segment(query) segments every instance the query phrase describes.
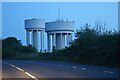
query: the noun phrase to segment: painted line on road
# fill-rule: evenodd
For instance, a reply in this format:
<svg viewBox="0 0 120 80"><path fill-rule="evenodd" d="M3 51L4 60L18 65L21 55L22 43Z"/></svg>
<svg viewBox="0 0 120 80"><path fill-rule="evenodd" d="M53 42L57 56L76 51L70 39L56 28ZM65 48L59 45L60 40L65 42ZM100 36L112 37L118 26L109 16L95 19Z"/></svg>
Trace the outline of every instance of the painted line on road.
<svg viewBox="0 0 120 80"><path fill-rule="evenodd" d="M105 71L103 72L113 74L115 72L109 71Z"/></svg>
<svg viewBox="0 0 120 80"><path fill-rule="evenodd" d="M24 70L18 67L14 67L23 72L26 72Z"/></svg>
<svg viewBox="0 0 120 80"><path fill-rule="evenodd" d="M72 68L78 68L76 66L72 66Z"/></svg>
<svg viewBox="0 0 120 80"><path fill-rule="evenodd" d="M4 62L4 63L13 67L20 71L24 72L24 73L30 77L35 80L40 80L38 78L29 73L22 69L21 68L9 63Z"/></svg>
<svg viewBox="0 0 120 80"><path fill-rule="evenodd" d="M36 77L27 72L24 73L26 74L32 78L36 80L39 80L37 79L36 78Z"/></svg>
<svg viewBox="0 0 120 80"><path fill-rule="evenodd" d="M86 70L88 68L81 68L82 70Z"/></svg>

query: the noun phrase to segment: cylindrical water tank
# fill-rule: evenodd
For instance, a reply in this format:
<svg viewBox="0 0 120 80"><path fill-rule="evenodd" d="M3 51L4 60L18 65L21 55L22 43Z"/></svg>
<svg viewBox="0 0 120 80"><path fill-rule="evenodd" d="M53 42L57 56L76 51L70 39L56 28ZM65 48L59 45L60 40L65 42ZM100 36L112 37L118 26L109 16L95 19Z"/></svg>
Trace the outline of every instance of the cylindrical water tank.
<svg viewBox="0 0 120 80"><path fill-rule="evenodd" d="M26 20L25 21L25 29L44 29L45 27L45 20L41 19L28 19Z"/></svg>
<svg viewBox="0 0 120 80"><path fill-rule="evenodd" d="M66 31L74 31L74 22L70 21L56 21L54 22L47 22L45 25L46 28L45 29L46 32L53 31L61 31L59 30Z"/></svg>

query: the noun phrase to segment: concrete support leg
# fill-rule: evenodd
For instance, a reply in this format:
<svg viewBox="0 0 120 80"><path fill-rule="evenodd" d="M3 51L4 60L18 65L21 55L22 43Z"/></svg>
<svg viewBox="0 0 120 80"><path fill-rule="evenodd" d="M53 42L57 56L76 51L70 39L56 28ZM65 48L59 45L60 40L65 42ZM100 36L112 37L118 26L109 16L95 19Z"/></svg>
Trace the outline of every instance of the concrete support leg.
<svg viewBox="0 0 120 80"><path fill-rule="evenodd" d="M55 32L52 36L52 51L54 49L55 51L56 47L56 34Z"/></svg>
<svg viewBox="0 0 120 80"><path fill-rule="evenodd" d="M51 52L51 38L50 34L47 34L47 38L48 44L47 42L48 45L48 49L47 47L48 50L46 51Z"/></svg>
<svg viewBox="0 0 120 80"><path fill-rule="evenodd" d="M53 47L55 42L54 37L54 33L52 36L52 49Z"/></svg>
<svg viewBox="0 0 120 80"><path fill-rule="evenodd" d="M54 45L56 49L56 33L54 33Z"/></svg>
<svg viewBox="0 0 120 80"><path fill-rule="evenodd" d="M65 48L65 34L63 34L62 37L62 48Z"/></svg>
<svg viewBox="0 0 120 80"><path fill-rule="evenodd" d="M55 39L56 43L56 48L58 51L61 47L60 41L61 43L60 34L58 33L56 33L56 41Z"/></svg>
<svg viewBox="0 0 120 80"><path fill-rule="evenodd" d="M28 47L30 44L30 34L29 30L26 30L26 43Z"/></svg>
<svg viewBox="0 0 120 80"><path fill-rule="evenodd" d="M72 43L72 39L73 35L71 32L70 36L70 40Z"/></svg>
<svg viewBox="0 0 120 80"><path fill-rule="evenodd" d="M37 30L33 30L33 48L34 46L37 50L38 52L38 31Z"/></svg>
<svg viewBox="0 0 120 80"><path fill-rule="evenodd" d="M42 30L41 33L41 52L44 52L44 30Z"/></svg>
<svg viewBox="0 0 120 80"><path fill-rule="evenodd" d="M72 38L72 33L70 33L69 38L69 46L71 46Z"/></svg>
<svg viewBox="0 0 120 80"><path fill-rule="evenodd" d="M67 47L69 47L69 34L67 32L66 39Z"/></svg>
<svg viewBox="0 0 120 80"><path fill-rule="evenodd" d="M60 33L60 41L61 45L60 49L62 49L63 44L62 39L62 33Z"/></svg>

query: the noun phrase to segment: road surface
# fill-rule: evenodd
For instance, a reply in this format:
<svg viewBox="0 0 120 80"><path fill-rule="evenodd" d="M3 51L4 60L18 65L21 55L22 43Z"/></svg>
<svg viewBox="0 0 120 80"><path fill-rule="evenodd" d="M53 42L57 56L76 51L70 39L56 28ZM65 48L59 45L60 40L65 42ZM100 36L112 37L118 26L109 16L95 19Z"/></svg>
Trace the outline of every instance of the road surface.
<svg viewBox="0 0 120 80"><path fill-rule="evenodd" d="M2 79L2 60L0 60L0 80Z"/></svg>
<svg viewBox="0 0 120 80"><path fill-rule="evenodd" d="M118 76L119 71L115 69L103 67L88 66L76 64L64 62L47 61L27 61L9 60L5 60L3 61L2 62L2 78L31 78L35 80L38 80L38 78L118 78L119 74Z"/></svg>

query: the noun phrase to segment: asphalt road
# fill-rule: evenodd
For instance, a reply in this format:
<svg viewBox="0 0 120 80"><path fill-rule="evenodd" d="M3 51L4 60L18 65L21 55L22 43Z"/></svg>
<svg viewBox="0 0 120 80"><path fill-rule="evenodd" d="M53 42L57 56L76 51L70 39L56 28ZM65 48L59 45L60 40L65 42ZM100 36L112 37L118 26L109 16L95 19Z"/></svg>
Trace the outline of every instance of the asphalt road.
<svg viewBox="0 0 120 80"><path fill-rule="evenodd" d="M2 61L0 59L0 80L2 79Z"/></svg>
<svg viewBox="0 0 120 80"><path fill-rule="evenodd" d="M38 80L38 78L118 78L119 75L117 74L119 73L118 70L110 68L102 67L88 66L84 65L80 65L71 63L63 62L46 61L25 61L9 60L4 60L6 61L2 61L2 78L33 78L34 80Z"/></svg>

